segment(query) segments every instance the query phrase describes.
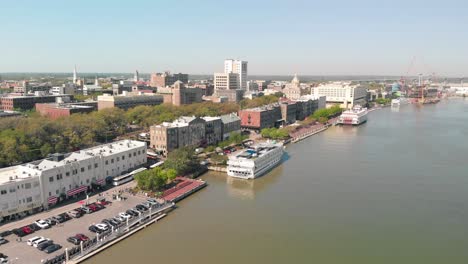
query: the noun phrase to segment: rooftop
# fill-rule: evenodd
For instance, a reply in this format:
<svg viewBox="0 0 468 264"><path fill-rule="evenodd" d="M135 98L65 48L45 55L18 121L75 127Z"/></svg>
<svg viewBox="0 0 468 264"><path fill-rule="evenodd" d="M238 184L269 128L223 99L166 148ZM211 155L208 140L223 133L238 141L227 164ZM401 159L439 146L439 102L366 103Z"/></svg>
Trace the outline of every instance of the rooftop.
<svg viewBox="0 0 468 264"><path fill-rule="evenodd" d="M102 145L78 151L65 154L55 154L48 158L6 168L0 169L0 185L12 181L39 176L41 172L57 167L91 158L94 156L108 156L112 154L123 152L131 148L146 146L145 142L126 140L120 141Z"/></svg>

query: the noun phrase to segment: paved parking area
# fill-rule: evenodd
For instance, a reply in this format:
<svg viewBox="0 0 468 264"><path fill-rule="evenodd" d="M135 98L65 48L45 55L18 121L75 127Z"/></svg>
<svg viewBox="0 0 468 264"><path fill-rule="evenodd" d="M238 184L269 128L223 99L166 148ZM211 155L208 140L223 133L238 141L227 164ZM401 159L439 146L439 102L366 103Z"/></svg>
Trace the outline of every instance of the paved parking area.
<svg viewBox="0 0 468 264"><path fill-rule="evenodd" d="M41 260L45 260L62 253L66 249L75 246L65 239L78 233L82 233L89 237L93 237L96 235L87 230L90 225L100 223L102 219L113 217L120 213L147 199L142 196L135 196L125 193L126 200L117 201L117 200L112 201L111 196L113 189L108 191L109 196L104 196L107 200L113 203L106 206L106 208L96 212L82 216L81 218L73 219L48 229L36 231L35 233L26 236L21 239L23 241L17 241L18 237L14 234L4 237L10 242L0 246L0 252L8 256L12 263L41 263ZM16 222L10 223L0 227L0 232L20 227L32 223L38 219L42 219L57 215L61 213L69 211L80 206L78 203L71 204L48 211L33 215ZM26 244L26 240L35 236L42 236L51 239L62 246L61 250L48 254ZM89 199L89 202L96 202L97 195ZM128 187L129 186L123 186L119 188Z"/></svg>

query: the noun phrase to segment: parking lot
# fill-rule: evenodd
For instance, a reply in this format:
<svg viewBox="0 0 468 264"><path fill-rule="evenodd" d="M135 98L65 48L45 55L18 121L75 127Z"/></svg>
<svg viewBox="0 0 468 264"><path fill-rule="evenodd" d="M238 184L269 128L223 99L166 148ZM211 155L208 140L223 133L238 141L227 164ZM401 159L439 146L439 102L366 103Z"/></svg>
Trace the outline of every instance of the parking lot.
<svg viewBox="0 0 468 264"><path fill-rule="evenodd" d="M79 218L73 218L70 220L56 225L48 229L42 229L20 238L14 234L5 237L9 242L0 246L0 253L7 255L12 263L39 263L43 260L51 258L62 253L66 249L75 246L66 240L69 237L79 233L83 234L91 238L96 235L87 229L91 225L100 223L104 219L114 217L120 213L125 211L146 200L145 196L136 196L126 193L123 195L128 199L120 200L112 200L112 189L103 196L108 201L113 203L105 206L105 208L90 214L86 214ZM0 227L0 232L17 228L34 223L37 219L45 219L71 210L80 207L80 204L77 203L59 207L55 209L30 216L18 221L6 224ZM48 254L31 246L27 245L26 240L36 236L41 236L52 240L57 244L61 245L63 248L50 254ZM88 198L89 203L96 202L98 196ZM122 186L121 188L128 186Z"/></svg>

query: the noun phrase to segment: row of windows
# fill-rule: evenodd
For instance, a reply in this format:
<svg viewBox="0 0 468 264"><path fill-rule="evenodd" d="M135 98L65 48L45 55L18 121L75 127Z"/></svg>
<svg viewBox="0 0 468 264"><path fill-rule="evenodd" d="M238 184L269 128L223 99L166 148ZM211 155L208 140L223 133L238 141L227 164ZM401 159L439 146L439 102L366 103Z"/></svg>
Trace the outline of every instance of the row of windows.
<svg viewBox="0 0 468 264"><path fill-rule="evenodd" d="M17 186L18 191L20 188L23 189L31 189L33 187L37 187L39 186L39 182L34 182L33 184L29 183L25 183ZM1 190L0 191L0 195L4 195L8 193L9 192L5 189ZM16 192L16 190L14 186L11 186L9 190L10 193Z"/></svg>

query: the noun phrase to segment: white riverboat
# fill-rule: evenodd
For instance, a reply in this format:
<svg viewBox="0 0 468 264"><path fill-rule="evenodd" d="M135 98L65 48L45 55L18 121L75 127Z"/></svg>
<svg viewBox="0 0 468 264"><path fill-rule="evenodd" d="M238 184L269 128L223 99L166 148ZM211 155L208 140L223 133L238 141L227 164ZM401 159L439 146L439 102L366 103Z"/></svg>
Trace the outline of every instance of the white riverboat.
<svg viewBox="0 0 468 264"><path fill-rule="evenodd" d="M281 161L284 152L283 143L271 143L267 142L267 143L258 144L246 150L239 154L234 154L229 157L227 170L228 176L246 179L253 179L259 177L278 165Z"/></svg>
<svg viewBox="0 0 468 264"><path fill-rule="evenodd" d="M339 118L337 122L338 124L345 125L359 125L367 121L367 116L368 112L367 108L364 108L359 105L355 105L351 110L344 111Z"/></svg>
<svg viewBox="0 0 468 264"><path fill-rule="evenodd" d="M391 107L398 107L409 104L409 103L408 99L404 98L398 98L396 99L392 99L391 103Z"/></svg>

